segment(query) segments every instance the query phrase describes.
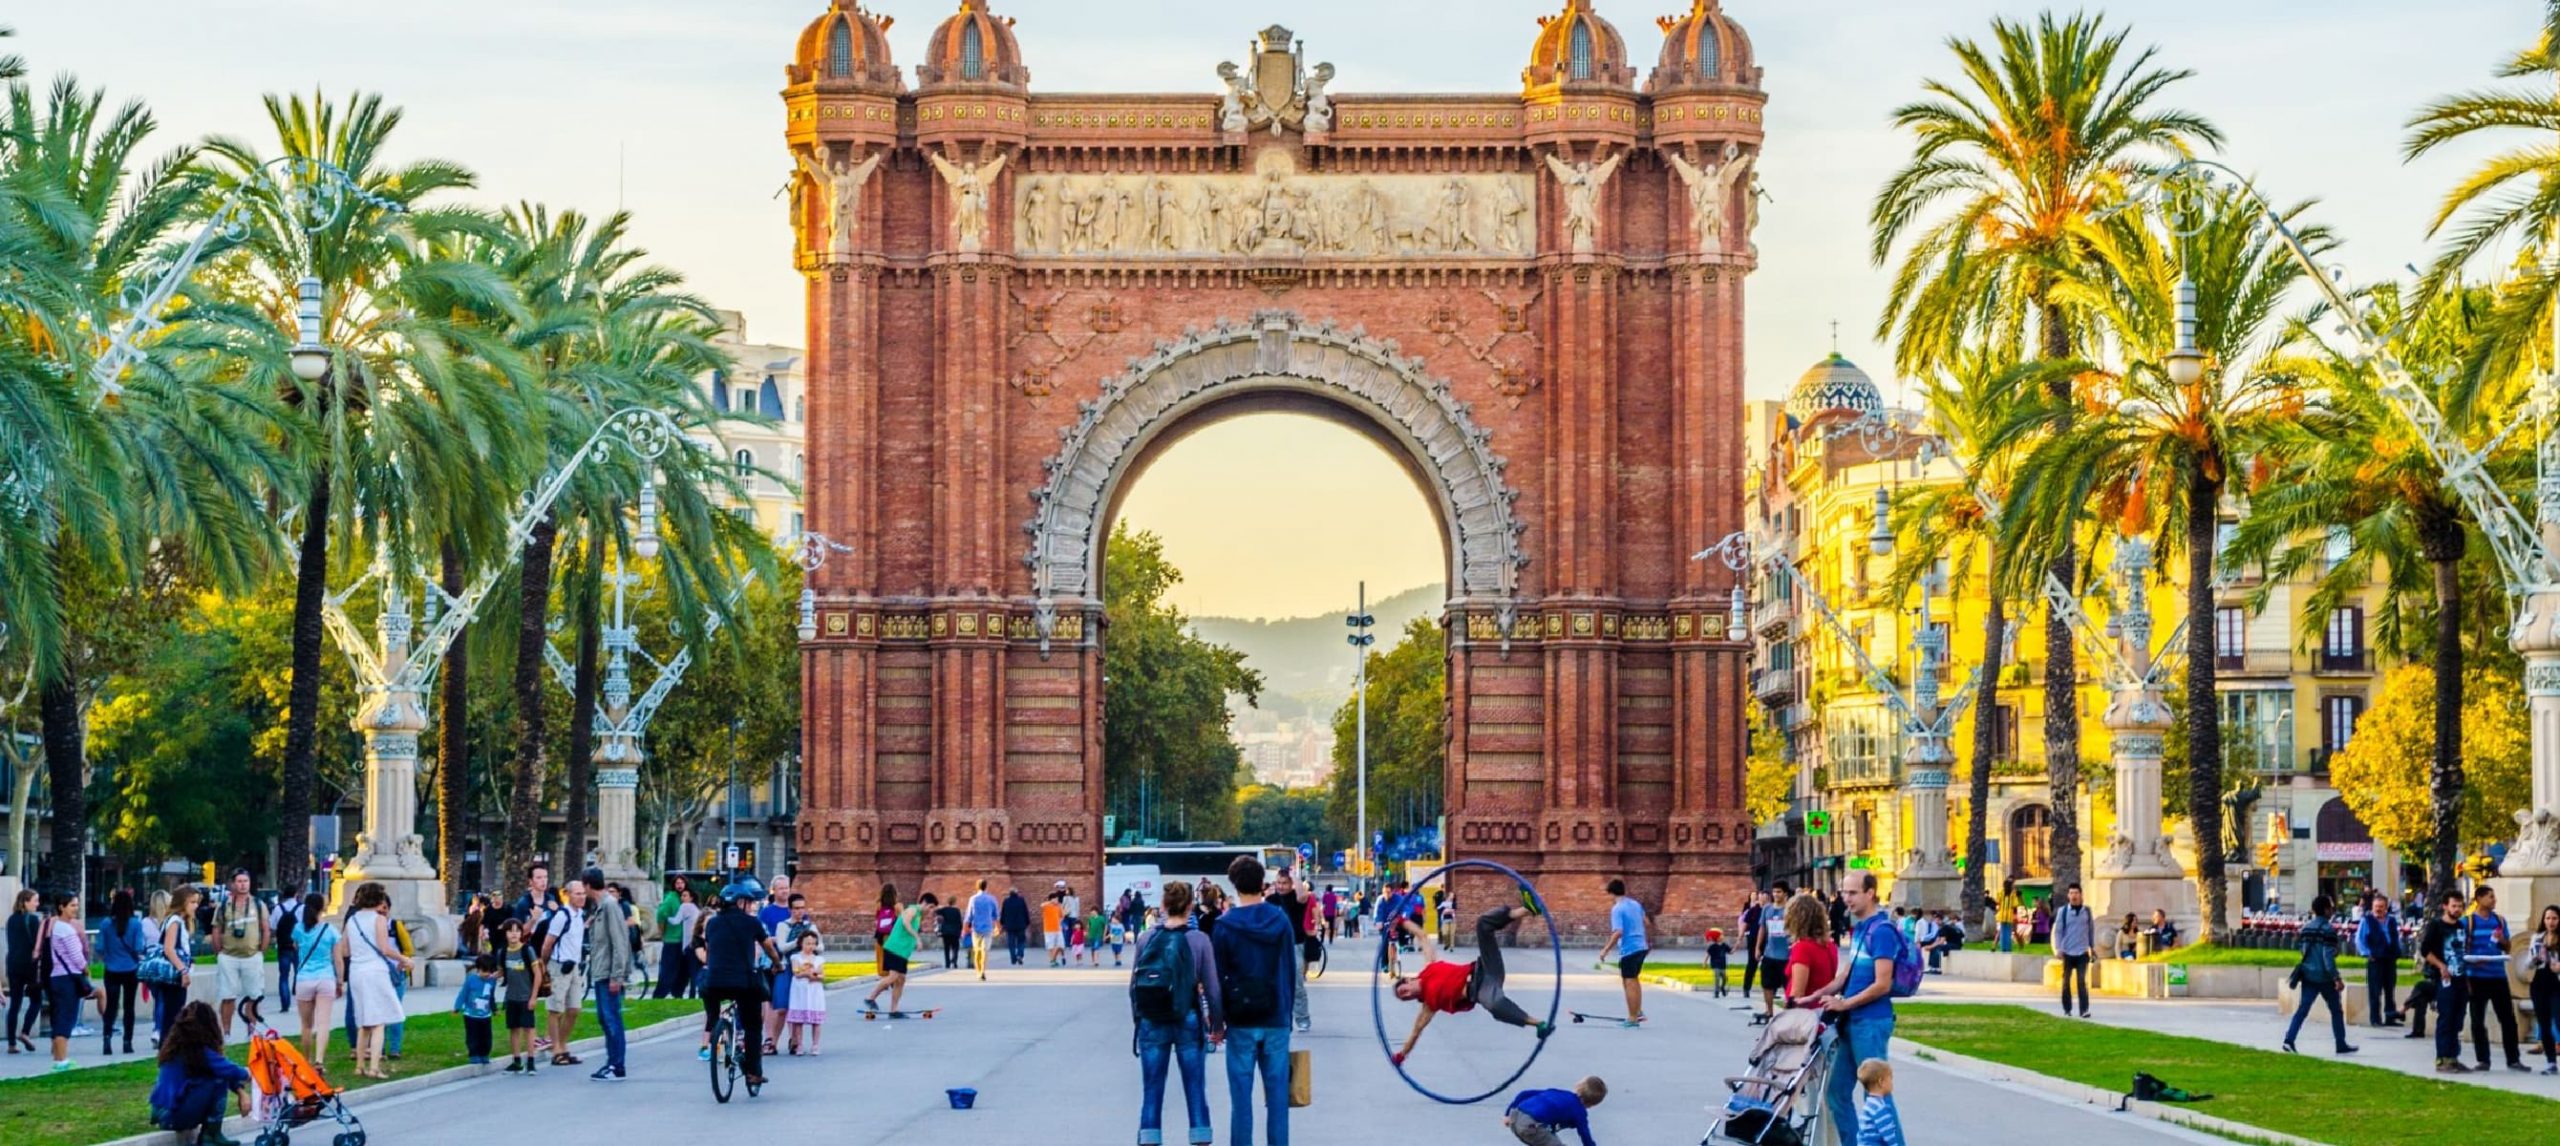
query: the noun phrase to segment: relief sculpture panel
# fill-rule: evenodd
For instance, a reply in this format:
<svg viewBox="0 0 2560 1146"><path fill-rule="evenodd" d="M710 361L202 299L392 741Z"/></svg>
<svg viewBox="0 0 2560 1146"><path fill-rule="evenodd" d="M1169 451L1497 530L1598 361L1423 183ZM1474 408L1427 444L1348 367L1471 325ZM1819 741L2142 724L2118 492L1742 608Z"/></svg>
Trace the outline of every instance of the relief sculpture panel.
<svg viewBox="0 0 2560 1146"><path fill-rule="evenodd" d="M1525 258L1534 252L1536 188L1529 173L1305 175L1277 167L1255 174L1037 174L1018 179L1015 189L1017 254L1028 256L1101 257L1221 257L1322 256L1353 258L1448 257Z"/></svg>

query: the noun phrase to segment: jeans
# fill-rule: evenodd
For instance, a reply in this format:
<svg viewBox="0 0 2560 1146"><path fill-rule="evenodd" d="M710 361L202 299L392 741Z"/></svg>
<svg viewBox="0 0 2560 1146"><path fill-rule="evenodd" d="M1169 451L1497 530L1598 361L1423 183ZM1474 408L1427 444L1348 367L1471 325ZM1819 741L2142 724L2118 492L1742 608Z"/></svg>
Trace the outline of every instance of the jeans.
<svg viewBox="0 0 2560 1146"><path fill-rule="evenodd" d="M1021 965L1025 949L1026 937L1023 933L1015 931L1007 931L1006 940L1010 965Z"/></svg>
<svg viewBox="0 0 2560 1146"><path fill-rule="evenodd" d="M101 1038L111 1042L118 1015L123 1019L124 1043L130 1047L136 1018L139 984L137 972L104 972L104 982L99 1001L101 1013Z"/></svg>
<svg viewBox="0 0 2560 1146"><path fill-rule="evenodd" d="M1228 1033L1229 1048L1226 1061L1231 1107L1231 1146L1252 1146L1254 1140L1253 1093L1257 1071L1263 1084L1269 1146L1288 1146L1288 1106L1290 1029L1284 1026L1267 1028L1231 1027Z"/></svg>
<svg viewBox="0 0 2560 1146"><path fill-rule="evenodd" d="M1537 1023L1516 1003L1505 995L1505 970L1499 942L1499 933L1512 923L1511 908L1507 905L1489 910L1476 921L1475 932L1478 953L1471 992L1477 1004L1498 1021L1514 1026L1531 1027Z"/></svg>
<svg viewBox="0 0 2560 1146"><path fill-rule="evenodd" d="M944 970L956 969L959 965L960 937L955 933L941 936Z"/></svg>
<svg viewBox="0 0 2560 1146"><path fill-rule="evenodd" d="M1998 925L1997 938L1997 951L2001 953L2007 953L2013 950L2015 936L2015 924L2002 923Z"/></svg>
<svg viewBox="0 0 2560 1146"><path fill-rule="evenodd" d="M11 974L8 985L7 1032L12 1038L23 1038L32 1033L43 1010L46 998L44 982L31 968L23 975ZM23 1024L20 1018L23 1004Z"/></svg>
<svg viewBox="0 0 2560 1146"><path fill-rule="evenodd" d="M488 1017L466 1017L462 1020L466 1038L466 1052L468 1060L473 1063L487 1063L491 1057L493 1037L493 1020Z"/></svg>
<svg viewBox="0 0 2560 1146"><path fill-rule="evenodd" d="M652 991L651 998L684 998L691 985L691 955L680 942L670 941L662 944L657 981Z"/></svg>
<svg viewBox="0 0 2560 1146"><path fill-rule="evenodd" d="M1203 1038L1199 1016L1194 1012L1180 1026L1140 1020L1136 1034L1142 1077L1142 1095L1137 1143L1141 1146L1162 1146L1162 1110L1168 1067L1179 1064L1187 1112L1188 1142L1196 1146L1214 1141L1205 1073Z"/></svg>
<svg viewBox="0 0 2560 1146"><path fill-rule="evenodd" d="M626 1036L623 1012L624 997L622 992L610 989L608 984L598 984L594 992L595 1000L594 1011L606 1044L606 1065L618 1074L625 1069Z"/></svg>
<svg viewBox="0 0 2560 1146"><path fill-rule="evenodd" d="M2498 1019L2506 1063L2520 1063L2518 1031L2509 982L2502 973L2494 977L2471 977L2464 983L2476 1063L2485 1066L2489 1061L2489 1046L2486 1027L2489 1013L2494 1011Z"/></svg>
<svg viewBox="0 0 2560 1146"><path fill-rule="evenodd" d="M2090 1008L2088 978L2092 956L2086 953L2078 955L2062 955L2061 997L2062 1009L2067 1014L2072 1012L2073 987L2076 978L2079 998L2078 1011L2085 1015Z"/></svg>
<svg viewBox="0 0 2560 1146"><path fill-rule="evenodd" d="M2459 976L2449 976L2441 981L2437 995L2437 1029L2435 1033L2436 1057L2440 1062L2459 1060L2460 1038L2463 1015L2466 1005L2466 980Z"/></svg>
<svg viewBox="0 0 2560 1146"><path fill-rule="evenodd" d="M1310 1029L1311 1021L1305 974L1307 965L1304 944L1296 944L1293 949L1291 961L1293 988L1293 1023L1298 1030Z"/></svg>
<svg viewBox="0 0 2560 1146"><path fill-rule="evenodd" d="M2560 1065L2560 1013L2555 1013L2560 1007L2560 978L2547 971L2538 971L2531 982L2529 990L2533 1005L2537 1041L2542 1043L2547 1065Z"/></svg>
<svg viewBox="0 0 2560 1146"><path fill-rule="evenodd" d="M2397 969L2396 960L2374 959L2369 962L2367 970L2368 1018L2369 1025L2382 1026L2397 1015L2399 1008L2395 997Z"/></svg>
<svg viewBox="0 0 2560 1146"><path fill-rule="evenodd" d="M1889 1007L1871 1016L1840 1019L1835 1031L1834 1060L1826 1076L1824 1099L1827 1115L1842 1141L1854 1141L1857 1135L1859 1086L1856 1077L1858 1065L1870 1059L1886 1059L1896 1018Z"/></svg>
<svg viewBox="0 0 2560 1146"><path fill-rule="evenodd" d="M2314 983L2306 979L2300 986L2297 1007L2292 1016L2283 1041L2288 1047L2293 1044L2315 1000L2327 1002L2336 1046L2343 1049L2347 1044L2340 985L2336 980Z"/></svg>
<svg viewBox="0 0 2560 1146"><path fill-rule="evenodd" d="M164 984L153 984L150 989L153 1008L153 1033L155 1038L165 1038L170 1028L188 1000L188 987L183 981Z"/></svg>

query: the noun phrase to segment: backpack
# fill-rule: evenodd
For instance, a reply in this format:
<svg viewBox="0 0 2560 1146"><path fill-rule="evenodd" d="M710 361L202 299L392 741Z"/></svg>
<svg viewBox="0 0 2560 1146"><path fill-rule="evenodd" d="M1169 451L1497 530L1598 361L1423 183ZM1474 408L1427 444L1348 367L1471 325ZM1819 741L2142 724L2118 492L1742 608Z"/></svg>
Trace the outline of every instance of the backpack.
<svg viewBox="0 0 2560 1146"><path fill-rule="evenodd" d="M1133 1012L1147 1021L1168 1025L1182 1024L1192 1006L1198 987L1186 930L1159 929L1150 935L1138 953L1133 968L1129 991Z"/></svg>
<svg viewBox="0 0 2560 1146"><path fill-rule="evenodd" d="M1889 921L1880 925L1872 923L1861 925L1860 932L1851 960L1872 955L1866 948L1866 937L1879 929L1894 936L1896 949L1893 955L1893 976L1890 997L1896 999L1910 998L1917 994L1923 981L1924 968L1921 960L1913 957L1910 945L1897 928Z"/></svg>

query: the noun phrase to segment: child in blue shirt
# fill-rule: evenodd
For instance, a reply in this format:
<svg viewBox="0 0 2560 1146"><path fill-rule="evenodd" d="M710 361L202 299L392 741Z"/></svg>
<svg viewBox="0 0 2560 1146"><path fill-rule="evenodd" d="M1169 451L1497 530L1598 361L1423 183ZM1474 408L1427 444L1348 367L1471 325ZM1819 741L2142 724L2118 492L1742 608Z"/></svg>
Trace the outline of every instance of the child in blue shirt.
<svg viewBox="0 0 2560 1146"><path fill-rule="evenodd" d="M1860 1109L1854 1146L1906 1146L1896 1108L1892 1100L1893 1076L1889 1063L1882 1059L1869 1059L1859 1065L1856 1076L1865 1093Z"/></svg>
<svg viewBox="0 0 2560 1146"><path fill-rule="evenodd" d="M451 1010L462 1016L466 1037L466 1050L470 1063L483 1066L490 1061L493 1041L492 1019L496 1009L500 975L499 959L495 953L483 953L475 959L456 995Z"/></svg>
<svg viewBox="0 0 2560 1146"><path fill-rule="evenodd" d="M1524 1146L1561 1146L1560 1133L1568 1128L1575 1131L1582 1146L1595 1146L1588 1122L1588 1108L1600 1104L1607 1094L1606 1082L1595 1076L1583 1078L1572 1090L1542 1089L1524 1091L1514 1097L1504 1113L1504 1125Z"/></svg>
<svg viewBox="0 0 2560 1146"><path fill-rule="evenodd" d="M1706 949L1713 976L1713 997L1722 998L1728 996L1728 966L1732 947L1725 941L1721 930L1712 928L1706 932L1707 945Z"/></svg>

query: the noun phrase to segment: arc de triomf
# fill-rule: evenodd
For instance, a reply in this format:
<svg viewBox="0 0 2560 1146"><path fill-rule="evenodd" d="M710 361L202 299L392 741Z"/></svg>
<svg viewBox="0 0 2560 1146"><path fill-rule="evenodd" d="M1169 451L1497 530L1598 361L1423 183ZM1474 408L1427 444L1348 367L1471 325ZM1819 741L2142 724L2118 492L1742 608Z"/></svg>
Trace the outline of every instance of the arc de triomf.
<svg viewBox="0 0 2560 1146"><path fill-rule="evenodd" d="M883 16L838 0L801 35L783 94L809 330L808 527L847 545L814 575L820 635L805 644L801 878L832 911L866 909L881 881L957 892L982 875L1039 890L1062 878L1096 894L1104 839L1100 548L1125 485L1160 448L1210 420L1271 408L1318 412L1365 431L1404 463L1437 511L1449 556L1447 810L1452 853L1501 861L1529 874L1575 926L1594 923L1612 875L1685 934L1742 892L1752 826L1743 809L1745 646L1726 637L1730 570L1689 557L1741 523L1744 282L1753 265L1763 93L1748 39L1710 0L1664 20L1659 62L1640 85L1622 36L1583 0L1539 21L1518 92L1441 95L1334 93L1334 67L1307 59L1288 28L1263 28L1240 63L1201 62L1202 90L1169 95L1037 92L1011 20L969 0L935 30L911 89L890 59Z"/></svg>

